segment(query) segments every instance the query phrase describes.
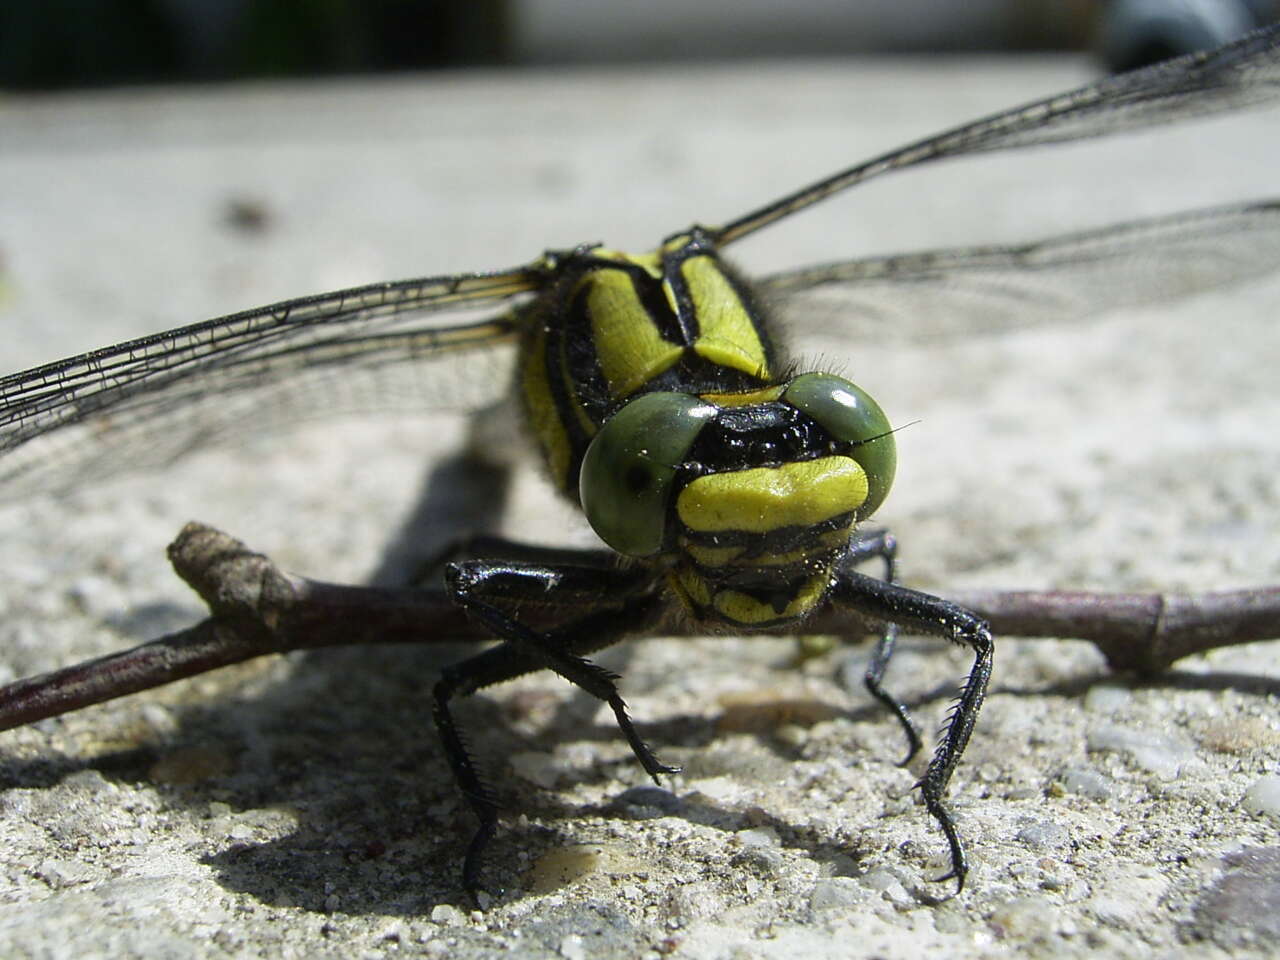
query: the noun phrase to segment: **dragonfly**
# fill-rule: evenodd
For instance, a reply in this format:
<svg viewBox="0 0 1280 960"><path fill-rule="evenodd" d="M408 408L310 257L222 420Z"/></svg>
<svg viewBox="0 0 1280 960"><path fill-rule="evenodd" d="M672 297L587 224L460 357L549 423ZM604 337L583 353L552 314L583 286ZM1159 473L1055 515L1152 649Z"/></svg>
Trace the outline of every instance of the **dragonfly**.
<svg viewBox="0 0 1280 960"><path fill-rule="evenodd" d="M833 262L748 280L721 257L730 245L873 178L956 157L1107 136L1274 101L1280 91L1280 28L1272 26L1215 50L1184 56L989 116L849 167L718 226L697 225L672 233L651 252L633 254L592 243L550 252L514 268L379 283L276 303L80 354L0 378L0 495L10 500L74 487L126 469L161 467L186 453L245 434L393 401L431 409L486 410L512 392L553 484L582 514L608 549L551 548L489 537L458 544L440 563L444 594L497 645L444 669L433 690L432 712L448 764L478 823L462 864L463 885L480 892L487 848L497 832L499 808L454 719L455 700L534 670L549 669L608 706L639 764L655 780L678 769L659 760L631 720L614 676L589 657L630 635L659 633L676 613L705 630L798 632L827 610L847 611L879 626L864 683L898 720L912 760L924 746L910 712L882 683L901 629L941 638L967 649L973 660L917 787L947 846L949 880L962 890L969 869L965 845L948 803L948 787L977 722L993 666L993 631L977 613L899 583L894 537L861 527L886 497L896 475L895 424L866 391L836 373L799 369L778 346L776 317L829 324L848 340L866 335L867 317L840 308L868 289L886 289L903 298L966 283L1016 291L1005 314L986 313L985 322L1018 324L1039 309L1025 290L1069 290L1088 307L1146 301L1273 270L1280 201L1265 200L1129 223L1012 246L945 249ZM70 710L74 682L65 671L21 682L24 695ZM1117 264L1154 251L1161 259L1151 269L1116 283ZM0 691L0 718L17 698L13 685ZM879 577L859 572L867 562L880 565Z"/></svg>

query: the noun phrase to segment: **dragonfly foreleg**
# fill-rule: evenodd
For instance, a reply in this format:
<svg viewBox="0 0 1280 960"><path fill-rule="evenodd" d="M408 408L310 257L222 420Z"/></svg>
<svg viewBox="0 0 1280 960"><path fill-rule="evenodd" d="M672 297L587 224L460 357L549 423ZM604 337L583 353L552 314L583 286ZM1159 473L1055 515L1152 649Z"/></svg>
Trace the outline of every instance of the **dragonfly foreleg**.
<svg viewBox="0 0 1280 960"><path fill-rule="evenodd" d="M434 716L452 771L480 823L469 847L464 866L464 884L473 892L480 889L479 874L483 851L496 830L497 806L492 793L478 775L448 705L452 698L546 667L610 706L635 756L651 777L680 771L659 761L637 732L616 687L617 676L586 659L585 655L621 640L625 635L653 624L666 606L662 594L654 590L654 577L645 570L619 570L591 561L604 559L598 552L582 552L579 566L559 566L529 562L467 561L446 566L446 586L457 602L505 643L447 669L436 686ZM550 617L556 624L546 629L534 629L504 609L506 605L528 617ZM562 558L566 551L547 551ZM584 608L592 612L584 615L574 613Z"/></svg>
<svg viewBox="0 0 1280 960"><path fill-rule="evenodd" d="M945 725L941 738L924 776L919 783L926 807L946 836L950 850L951 870L936 880L956 879L958 890L963 888L968 866L962 842L945 799L946 790L955 768L966 747L983 702L992 667L993 639L987 623L967 610L942 599L888 582L842 569L831 594L833 602L905 628L944 638L971 648L976 658Z"/></svg>

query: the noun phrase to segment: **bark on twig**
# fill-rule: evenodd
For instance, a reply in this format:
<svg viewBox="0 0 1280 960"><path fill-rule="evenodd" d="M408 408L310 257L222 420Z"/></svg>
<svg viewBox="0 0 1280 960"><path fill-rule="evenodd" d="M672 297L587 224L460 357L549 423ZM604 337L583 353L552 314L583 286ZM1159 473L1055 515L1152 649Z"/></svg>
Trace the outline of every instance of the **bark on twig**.
<svg viewBox="0 0 1280 960"><path fill-rule="evenodd" d="M13 728L267 654L332 646L406 642L413 643L489 639L468 621L442 591L341 586L285 574L268 559L226 534L199 523L187 524L167 550L173 567L208 606L212 615L198 624L131 649L0 687L0 731Z"/></svg>
<svg viewBox="0 0 1280 960"><path fill-rule="evenodd" d="M466 618L442 589L338 586L288 574L237 540L208 526L192 523L185 526L167 552L174 569L202 598L212 615L192 627L122 652L0 687L0 730L6 730L266 654L343 645L477 641L492 638ZM947 598L987 618L996 635L1085 639L1097 645L1113 669L1155 674L1182 657L1227 645L1280 637L1280 586L1201 594L1118 594L1041 591L960 591ZM878 625L848 611L829 608L802 624L803 632L857 635L877 630ZM706 630L686 618L667 632L679 636L701 636Z"/></svg>
<svg viewBox="0 0 1280 960"><path fill-rule="evenodd" d="M1280 587L1272 587L1191 594L1166 594L1100 593L1065 591L959 591L947 598L988 619L995 633L1014 636L1086 639L1098 646L1113 670L1131 670L1144 674L1159 673L1181 658L1220 647L1280 637Z"/></svg>

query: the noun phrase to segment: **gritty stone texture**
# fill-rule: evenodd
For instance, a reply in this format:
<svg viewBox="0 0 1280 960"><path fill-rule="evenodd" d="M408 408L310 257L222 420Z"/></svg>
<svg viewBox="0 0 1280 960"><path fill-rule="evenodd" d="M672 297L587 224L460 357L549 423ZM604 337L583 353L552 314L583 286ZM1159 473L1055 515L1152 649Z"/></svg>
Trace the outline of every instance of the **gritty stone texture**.
<svg viewBox="0 0 1280 960"><path fill-rule="evenodd" d="M1256 815L1264 815L1274 819L1280 819L1280 777L1272 775L1260 778L1250 785L1242 799L1242 804L1247 811Z"/></svg>
<svg viewBox="0 0 1280 960"><path fill-rule="evenodd" d="M1254 847L1227 854L1219 863L1220 875L1201 895L1196 905L1194 919L1189 929L1194 936L1208 938L1224 948L1237 949L1248 947L1275 950L1280 944L1280 847Z"/></svg>
<svg viewBox="0 0 1280 960"><path fill-rule="evenodd" d="M1141 687L1110 676L1088 644L999 639L990 698L951 790L974 870L960 897L928 880L947 869L943 842L912 792L926 756L901 769L902 732L864 693L859 662L800 655L787 637L635 641L603 654L659 757L686 770L656 789L637 768L607 713L551 675L528 676L465 703L459 712L502 800L503 820L485 873L499 886L478 910L459 887L459 867L472 823L430 726L430 683L465 647L335 650L262 660L3 734L0 745L0 955L9 956L766 958L1176 955L1183 949L1273 955L1276 823L1240 800L1276 764L1280 649L1266 643L1214 652ZM641 250L694 220L718 222L859 159L965 119L1084 80L1083 65L1061 61L928 60L599 72L498 74L17 98L0 103L0 234L4 371L291 295L398 277L504 267L587 240ZM1280 580L1280 402L1275 280L1081 324L1041 323L965 336L822 335L822 317L792 322L800 359L859 379L903 429L898 484L880 517L899 534L906 581L941 593L961 587L1206 590ZM317 424L198 455L155 476L128 476L0 508L0 673L9 678L45 671L174 631L202 614L164 562L163 547L189 518L217 524L297 572L339 582L391 576L446 537L410 522L430 473L465 441L460 420L426 416ZM747 241L736 252L747 275L834 258L968 243L1022 240L1122 219L1270 194L1279 147L1274 113L1100 144L968 160L886 178ZM963 652L907 637L888 680L927 732L936 728L968 663ZM591 543L580 522L531 469L517 474L504 532L532 542ZM455 520L469 484L431 483L439 514ZM227 216L247 201L265 213L252 233Z"/></svg>

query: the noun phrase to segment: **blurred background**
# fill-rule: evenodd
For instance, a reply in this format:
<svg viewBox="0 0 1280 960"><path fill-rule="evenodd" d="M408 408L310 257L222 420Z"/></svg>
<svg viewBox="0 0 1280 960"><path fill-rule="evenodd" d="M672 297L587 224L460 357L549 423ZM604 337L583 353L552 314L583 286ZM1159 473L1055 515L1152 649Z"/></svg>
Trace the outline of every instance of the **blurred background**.
<svg viewBox="0 0 1280 960"><path fill-rule="evenodd" d="M0 7L0 84L13 89L54 89L104 85L216 81L244 78L401 71L461 66L707 60L753 57L839 56L870 52L905 53L1092 49L1110 70L1127 69L1182 52L1217 45L1277 16L1277 0L848 0L649 0L643 3L600 3L589 0L6 0Z"/></svg>

